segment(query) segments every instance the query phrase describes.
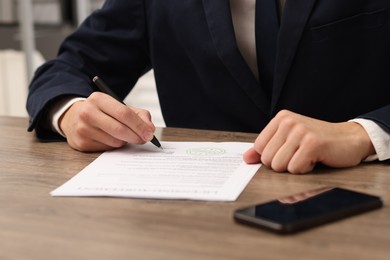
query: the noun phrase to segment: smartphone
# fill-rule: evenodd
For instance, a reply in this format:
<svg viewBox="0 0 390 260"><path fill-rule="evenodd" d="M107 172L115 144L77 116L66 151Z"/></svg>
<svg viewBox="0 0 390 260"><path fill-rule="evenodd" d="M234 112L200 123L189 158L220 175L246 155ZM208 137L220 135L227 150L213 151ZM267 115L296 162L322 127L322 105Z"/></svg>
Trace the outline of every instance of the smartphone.
<svg viewBox="0 0 390 260"><path fill-rule="evenodd" d="M238 222L255 226L279 233L284 234L292 233L303 230L326 223L357 214L382 207L383 203L380 197L379 197L337 187L325 187L281 198L276 200L236 210L234 213L234 219Z"/></svg>

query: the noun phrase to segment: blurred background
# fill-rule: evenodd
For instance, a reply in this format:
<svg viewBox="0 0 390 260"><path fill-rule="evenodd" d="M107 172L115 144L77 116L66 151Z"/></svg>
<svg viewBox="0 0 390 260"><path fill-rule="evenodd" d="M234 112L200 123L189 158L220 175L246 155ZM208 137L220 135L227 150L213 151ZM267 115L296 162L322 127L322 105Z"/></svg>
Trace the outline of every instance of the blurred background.
<svg viewBox="0 0 390 260"><path fill-rule="evenodd" d="M25 107L29 82L36 68L46 61L55 57L59 46L63 39L70 33L91 13L103 5L104 0L0 0L0 115L19 116L28 116ZM155 86L153 70L142 77L124 102L128 104L150 110L155 126L165 126L161 113Z"/></svg>

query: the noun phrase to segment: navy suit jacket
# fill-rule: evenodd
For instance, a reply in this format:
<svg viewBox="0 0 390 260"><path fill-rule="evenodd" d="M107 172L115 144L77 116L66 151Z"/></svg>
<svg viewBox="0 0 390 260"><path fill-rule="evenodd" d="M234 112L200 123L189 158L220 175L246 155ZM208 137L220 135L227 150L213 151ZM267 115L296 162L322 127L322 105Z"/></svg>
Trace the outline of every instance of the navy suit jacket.
<svg viewBox="0 0 390 260"><path fill-rule="evenodd" d="M293 0L287 1L281 23L278 42L274 84L271 98L267 96L244 60L236 44L228 0L112 0L106 2L103 8L95 12L83 23L81 27L63 42L58 57L40 67L31 83L27 105L31 120L29 131L35 128L39 138L52 138L51 134L40 127L39 121L44 117L46 109L58 97L68 95L89 96L94 89L91 79L95 74L104 79L120 97L124 98L142 74L153 68L163 115L167 126L252 132L259 132L279 110L286 109L311 117L333 122L345 121L357 117L369 118L390 132L390 0Z"/></svg>

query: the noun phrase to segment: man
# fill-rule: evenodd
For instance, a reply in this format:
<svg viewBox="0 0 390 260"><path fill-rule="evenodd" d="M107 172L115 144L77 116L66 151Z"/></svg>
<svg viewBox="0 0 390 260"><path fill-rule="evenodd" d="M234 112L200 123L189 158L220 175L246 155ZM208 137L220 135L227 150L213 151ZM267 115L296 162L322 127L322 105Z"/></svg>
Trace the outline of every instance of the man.
<svg viewBox="0 0 390 260"><path fill-rule="evenodd" d="M108 150L129 143L143 143L151 140L155 129L148 112L144 110L125 106L107 95L95 92L91 79L98 74L120 98L124 98L141 75L153 67L162 111L167 126L253 132L260 132L253 148L246 152L243 159L249 163L261 162L274 170L295 173L310 172L318 161L332 167L349 167L377 156L381 161L390 158L389 136L390 128L390 76L390 2L386 0L292 0L283 1L265 0L193 0L146 0L118 1L106 1L103 8L92 14L78 30L64 41L57 58L41 67L31 84L27 107L31 117L30 130L35 129L38 137L51 140L59 133L65 136L70 146L81 151Z"/></svg>

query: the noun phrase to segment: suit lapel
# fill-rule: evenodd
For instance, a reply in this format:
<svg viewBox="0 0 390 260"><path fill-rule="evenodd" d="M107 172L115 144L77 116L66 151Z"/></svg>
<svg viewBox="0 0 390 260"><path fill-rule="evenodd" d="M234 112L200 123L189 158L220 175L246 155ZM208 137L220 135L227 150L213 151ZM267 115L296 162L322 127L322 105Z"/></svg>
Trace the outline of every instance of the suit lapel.
<svg viewBox="0 0 390 260"><path fill-rule="evenodd" d="M271 107L274 109L279 98L286 80L287 75L290 69L302 35L305 26L313 8L315 3L318 0L287 0L286 3L279 33L278 46L275 69L275 76ZM272 111L272 115L277 111Z"/></svg>
<svg viewBox="0 0 390 260"><path fill-rule="evenodd" d="M265 114L270 114L270 102L267 98L266 94L259 84L243 58L237 46L230 11L229 0L203 0L203 4L209 30L217 53L223 63L250 98Z"/></svg>
<svg viewBox="0 0 390 260"><path fill-rule="evenodd" d="M280 95L286 80L287 75L290 69L304 29L315 3L318 0L287 0L286 3L279 33L278 45L275 69L275 76L272 103L267 99L266 94L259 84L240 53L234 37L234 31L230 11L229 0L203 0L203 4L206 18L210 33L218 55L226 67L255 104L265 113L271 115L275 113L270 108L274 108Z"/></svg>

